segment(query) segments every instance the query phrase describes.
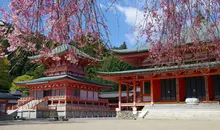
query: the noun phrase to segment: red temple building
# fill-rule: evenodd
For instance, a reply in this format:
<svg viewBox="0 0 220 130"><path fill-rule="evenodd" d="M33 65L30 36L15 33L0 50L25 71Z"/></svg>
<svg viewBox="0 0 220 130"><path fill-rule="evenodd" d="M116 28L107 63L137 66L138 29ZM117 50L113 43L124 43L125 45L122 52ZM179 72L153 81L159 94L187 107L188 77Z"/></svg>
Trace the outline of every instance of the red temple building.
<svg viewBox="0 0 220 130"><path fill-rule="evenodd" d="M189 52L185 52L184 59L186 61L184 65L177 65L165 66L157 67L156 68L157 64L151 61L149 57L149 53L150 53L146 47L142 47L140 48L132 49L116 50L112 50L113 54L115 54L118 59L123 61L131 65L136 67L138 69L132 70L113 72L99 72L99 76L106 80L112 81L118 83L118 93L119 97L118 106L118 111L120 111L125 107L131 107L135 111L139 108L143 107L147 104L162 104L171 103L176 104L185 103L186 98L197 98L201 102L205 103L215 101L220 97L220 62L216 60L217 57L215 53L211 53L209 58L206 54L200 53L196 55ZM122 85L126 85L127 91L127 96L126 100L122 100ZM129 100L129 87L133 87L133 100ZM213 47L211 43L203 43L207 45L214 50L211 52L215 52L215 48ZM166 57L163 57L164 64L166 61ZM193 44L186 44L186 46L190 46ZM137 92L138 89L141 92Z"/></svg>
<svg viewBox="0 0 220 130"><path fill-rule="evenodd" d="M25 87L29 89L29 97L22 98L19 100L14 112L16 111L18 116L24 117L35 118L44 118L54 116L61 116L69 118L78 117L95 117L112 116L115 112L110 110L108 106L108 100L99 98L99 94L100 90L111 87L110 85L103 84L87 79L86 76L87 75L84 69L86 66L99 65L100 60L92 57L83 52L68 44L64 44L61 46L59 46L52 50L52 56L59 56L62 60L53 60L52 57L47 57L39 55L28 57L31 61L45 65L48 69L43 73L47 76L41 78L28 81L16 82L16 85ZM78 64L73 63L65 58L69 53L73 48L77 55L78 60Z"/></svg>

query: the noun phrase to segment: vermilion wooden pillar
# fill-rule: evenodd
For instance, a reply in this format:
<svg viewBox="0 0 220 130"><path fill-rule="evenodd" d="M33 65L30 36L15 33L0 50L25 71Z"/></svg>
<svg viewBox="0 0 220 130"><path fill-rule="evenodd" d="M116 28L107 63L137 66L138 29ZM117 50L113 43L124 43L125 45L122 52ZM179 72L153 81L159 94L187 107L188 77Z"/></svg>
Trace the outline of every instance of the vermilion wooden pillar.
<svg viewBox="0 0 220 130"><path fill-rule="evenodd" d="M118 103L119 111L121 111L121 82L119 82L118 86L118 90L119 94L118 99L119 100Z"/></svg>
<svg viewBox="0 0 220 130"><path fill-rule="evenodd" d="M140 90L141 102L143 102L143 93L144 81L140 81Z"/></svg>
<svg viewBox="0 0 220 130"><path fill-rule="evenodd" d="M185 100L186 94L186 90L185 79L183 78L177 78L176 81L176 98L177 102L180 102Z"/></svg>
<svg viewBox="0 0 220 130"><path fill-rule="evenodd" d="M135 108L136 104L136 80L134 80L133 83L133 105Z"/></svg>
<svg viewBox="0 0 220 130"><path fill-rule="evenodd" d="M205 82L206 96L206 101L210 101L210 99L212 99L214 95L213 86L213 80L211 76L205 76L204 79L205 77Z"/></svg>
<svg viewBox="0 0 220 130"><path fill-rule="evenodd" d="M151 104L154 104L154 94L152 93L154 93L153 89L154 83L152 79L150 82L151 87L150 85L151 89L150 87L151 91Z"/></svg>
<svg viewBox="0 0 220 130"><path fill-rule="evenodd" d="M33 97L33 94L32 89L29 89L29 97Z"/></svg>
<svg viewBox="0 0 220 130"><path fill-rule="evenodd" d="M7 113L8 101L9 100L6 100L5 107L5 115Z"/></svg>
<svg viewBox="0 0 220 130"><path fill-rule="evenodd" d="M126 87L126 102L129 103L129 84L127 84Z"/></svg>
<svg viewBox="0 0 220 130"><path fill-rule="evenodd" d="M159 101L161 98L161 89L160 80L151 80L151 97L153 102L152 103L156 101Z"/></svg>
<svg viewBox="0 0 220 130"><path fill-rule="evenodd" d="M176 101L179 102L180 102L179 91L179 81L177 77L176 80Z"/></svg>

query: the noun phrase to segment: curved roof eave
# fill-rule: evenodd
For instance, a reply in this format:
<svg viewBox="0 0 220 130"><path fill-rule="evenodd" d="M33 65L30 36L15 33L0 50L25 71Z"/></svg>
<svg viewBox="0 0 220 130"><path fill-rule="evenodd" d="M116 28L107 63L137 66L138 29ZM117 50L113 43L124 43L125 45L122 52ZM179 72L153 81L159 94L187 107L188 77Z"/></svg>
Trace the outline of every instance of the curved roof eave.
<svg viewBox="0 0 220 130"><path fill-rule="evenodd" d="M83 84L83 82L95 85L102 86L108 88L113 86L110 84L103 84L98 82L83 78L74 76L66 75L60 75L58 76L44 77L40 78L27 81L15 82L15 84L20 85L18 84L22 85L26 84L27 85L34 84L47 83L51 81L62 79L67 78L80 82L82 82Z"/></svg>
<svg viewBox="0 0 220 130"><path fill-rule="evenodd" d="M133 54L137 53L148 52L149 50L149 48L145 45L140 47L135 48L125 49L119 49L121 50L114 49L110 50L115 54L120 54L118 55L122 54L120 55L127 54Z"/></svg>
<svg viewBox="0 0 220 130"><path fill-rule="evenodd" d="M220 66L220 61L218 61L216 62L201 63L195 64L191 64L176 66L167 67L153 68L142 69L132 70L123 71L109 72L98 72L99 75L104 75L108 76L113 75L131 74L142 74L146 73L161 72L167 72L175 70L183 69L187 69L202 68L214 68L212 67Z"/></svg>

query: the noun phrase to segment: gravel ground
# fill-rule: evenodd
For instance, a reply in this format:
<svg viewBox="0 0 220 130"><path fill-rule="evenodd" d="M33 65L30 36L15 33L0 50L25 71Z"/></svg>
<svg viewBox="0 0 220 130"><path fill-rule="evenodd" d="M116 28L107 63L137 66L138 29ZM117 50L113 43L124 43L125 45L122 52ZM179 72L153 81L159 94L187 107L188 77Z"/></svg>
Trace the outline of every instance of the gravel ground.
<svg viewBox="0 0 220 130"><path fill-rule="evenodd" d="M0 124L0 130L220 130L220 125L219 121L213 121L197 120L199 121L191 120L119 120L112 118L108 118L104 119L100 118L101 119L72 119L68 121L62 121L64 122L58 121L37 120L15 121L1 121Z"/></svg>

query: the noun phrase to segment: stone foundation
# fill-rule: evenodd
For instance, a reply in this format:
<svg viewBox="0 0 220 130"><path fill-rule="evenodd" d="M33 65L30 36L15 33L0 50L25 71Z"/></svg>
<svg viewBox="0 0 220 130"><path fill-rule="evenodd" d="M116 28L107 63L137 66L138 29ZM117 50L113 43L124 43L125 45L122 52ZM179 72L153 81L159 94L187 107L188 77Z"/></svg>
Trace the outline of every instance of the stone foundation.
<svg viewBox="0 0 220 130"><path fill-rule="evenodd" d="M136 120L137 118L139 113L137 111L137 114L134 114L133 111L118 111L117 114L116 118L119 119L123 119L132 120Z"/></svg>
<svg viewBox="0 0 220 130"><path fill-rule="evenodd" d="M68 111L63 110L65 111L48 110L22 110L24 111L19 111L17 112L17 116L27 118L48 118L58 116L58 117L62 116L68 118L84 118L101 117L114 117L116 116L116 112L114 111L70 111L66 110Z"/></svg>
<svg viewBox="0 0 220 130"><path fill-rule="evenodd" d="M8 120L12 120L13 119L13 115L1 114L0 115L0 121Z"/></svg>

